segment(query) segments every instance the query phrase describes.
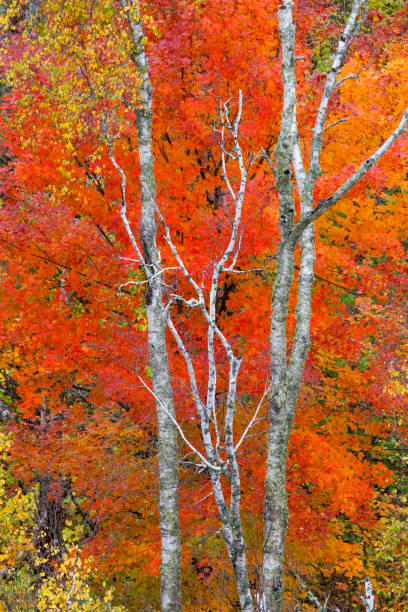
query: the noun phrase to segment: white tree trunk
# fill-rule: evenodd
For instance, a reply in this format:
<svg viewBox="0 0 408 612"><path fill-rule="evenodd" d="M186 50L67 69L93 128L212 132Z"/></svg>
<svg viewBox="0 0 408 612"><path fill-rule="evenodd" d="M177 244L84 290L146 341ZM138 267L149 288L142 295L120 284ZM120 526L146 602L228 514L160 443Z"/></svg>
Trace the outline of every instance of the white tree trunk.
<svg viewBox="0 0 408 612"><path fill-rule="evenodd" d="M137 113L137 124L141 173L142 213L140 250L126 218L125 175L114 159L110 142L111 160L122 174L122 219L148 279L146 301L153 390L156 399L159 429L160 501L162 547L162 610L180 610L180 539L177 502L177 431L210 472L214 496L217 505L225 543L233 569L242 611L252 612L254 605L247 572L245 546L240 515L241 491L237 450L248 433L249 425L237 445L233 436L237 381L241 360L234 353L230 343L217 325L215 307L220 274L233 271L239 254L241 217L250 158L246 168L238 139L238 130L242 108L242 96L240 92L238 116L231 122L227 103L220 108L222 161L224 178L235 207L235 218L229 243L220 259L213 264L212 284L208 299L189 273L174 244L162 215L158 212L166 231L166 239L183 275L198 296L187 300L182 296L173 296L167 307L167 318L163 303L163 282L159 251L156 245L155 192L151 138L151 91L141 23L122 0L122 5L127 15L133 42L132 57L139 74L143 76L140 92L142 104ZM278 9L279 27L282 50L282 75L284 96L280 132L275 151L275 166L267 159L274 172L279 202L279 222L281 238L273 290L270 341L271 381L268 385L269 414L264 509L264 530L261 607L264 612L282 612L284 605L284 549L288 518L286 486L286 463L289 438L310 341L311 297L315 255L313 222L358 183L405 129L408 122L408 110L404 114L399 125L381 147L356 170L334 194L313 206L313 193L320 170L319 164L323 133L331 97L339 83L337 77L351 42L361 28L369 0L355 0L328 74L314 128L309 169L305 171L300 150L296 116L295 29L293 22L293 0L283 0ZM205 456L191 444L175 418L165 339L166 321L187 364L192 394L200 420ZM208 382L205 402L200 396L195 376L193 360L170 316L171 301L176 299L193 308L198 306L207 324ZM219 428L216 411L217 367L214 346L214 337L223 345L230 367L227 407L223 432ZM287 325L289 296L294 280L294 252L300 241L301 261L297 288L296 327L290 356L287 350ZM229 156L239 164L241 179L238 191L229 183L225 160ZM299 193L301 216L296 226L293 191L296 184ZM230 480L231 494L229 505L225 499L222 482L224 476ZM227 128L232 138L232 152L225 149L224 132ZM222 457L220 442L223 438L227 461ZM264 398L254 413L253 422Z"/></svg>
<svg viewBox="0 0 408 612"><path fill-rule="evenodd" d="M374 612L374 597L372 584L370 579L366 578L364 582L365 591L365 595L360 597L360 598L362 602L365 607L366 612Z"/></svg>
<svg viewBox="0 0 408 612"><path fill-rule="evenodd" d="M214 498L217 506L224 539L233 570L241 608L245 612L252 612L254 608L248 576L246 560L246 548L240 513L241 499L241 489L240 474L237 458L237 449L245 437L247 431L236 446L234 439L234 423L238 375L242 359L235 355L231 345L217 324L216 304L221 274L233 270L239 253L242 209L244 199L248 170L253 160L250 155L246 168L239 141L239 126L242 110L242 95L240 91L237 116L231 122L228 102L220 107L221 131L221 153L224 179L235 207L235 215L229 242L221 256L214 264L210 291L206 301L201 285L197 284L189 273L171 238L169 228L166 228L166 238L184 276L196 293L197 299L186 300L181 296L175 296L190 307L199 307L207 326L207 342L208 380L205 400L200 397L195 375L193 359L174 323L169 316L169 327L186 362L192 394L200 420L201 434L205 449L205 457L189 443L184 433L179 426L182 438L198 455L210 472ZM224 423L220 423L215 404L217 385L217 360L215 350L215 337L220 341L227 356L229 365L228 390ZM228 156L236 160L240 173L240 183L238 189L234 189L229 180L226 168L226 160ZM229 480L231 489L229 505L226 500L222 480L225 476ZM232 139L232 152L225 149L225 131L228 131ZM222 440L225 446L225 455L221 452Z"/></svg>
<svg viewBox="0 0 408 612"><path fill-rule="evenodd" d="M357 184L403 132L408 122L408 111L405 112L398 126L381 147L358 168L332 196L320 201L314 209L313 194L317 178L320 174L320 155L330 99L339 83L337 77L351 43L363 25L368 9L368 0L354 0L347 23L338 43L331 67L328 73L314 128L309 168L305 171L299 145L299 137L296 118L295 37L292 0L284 0L278 9L279 27L282 51L282 76L284 95L280 133L275 151L275 166L267 159L275 175L279 202L279 218L281 241L278 255L272 302L270 349L272 381L269 402L269 418L264 508L264 536L262 585L266 612L281 612L284 606L284 587L283 583L284 549L288 518L286 487L286 463L288 443L310 341L311 299L315 255L313 222ZM287 324L289 295L294 279L294 251L300 240L301 262L297 289L296 326L291 353L287 355ZM298 189L301 212L300 221L294 226L294 203L292 195L295 184Z"/></svg>
<svg viewBox="0 0 408 612"><path fill-rule="evenodd" d="M149 76L147 59L143 42L143 31L140 15L131 10L127 2L121 2L128 20L132 43L132 59L138 73L142 78L139 94L141 103L136 112L136 119L140 165L140 179L142 208L140 230L140 240L147 282L146 301L149 353L154 393L156 399L158 429L159 490L160 529L161 535L161 609L165 612L181 612L180 570L181 554L181 546L178 503L178 445L171 380L169 369L165 334L166 330L166 317L163 302L163 280L160 253L156 243L156 218L154 164L151 136L152 104L152 89ZM124 218L125 226L128 221Z"/></svg>

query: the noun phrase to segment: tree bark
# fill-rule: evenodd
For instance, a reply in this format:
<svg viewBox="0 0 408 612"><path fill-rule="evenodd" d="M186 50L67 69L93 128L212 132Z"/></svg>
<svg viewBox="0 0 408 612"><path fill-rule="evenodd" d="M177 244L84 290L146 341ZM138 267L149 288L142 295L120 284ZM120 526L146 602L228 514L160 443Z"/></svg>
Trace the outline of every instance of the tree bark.
<svg viewBox="0 0 408 612"><path fill-rule="evenodd" d="M149 350L151 371L156 404L158 428L159 489L160 526L162 551L161 566L161 609L166 612L181 612L180 570L181 548L178 502L178 452L177 429L174 423L175 413L165 334L166 330L166 318L163 303L163 281L160 252L156 242L156 217L154 163L151 134L152 110L152 89L149 77L148 64L143 41L143 31L140 15L125 2L121 2L127 18L132 40L132 60L142 79L140 90L140 105L136 112L136 120L140 166L140 179L142 208L140 230L140 239L147 278L146 302Z"/></svg>
<svg viewBox="0 0 408 612"><path fill-rule="evenodd" d="M279 203L279 221L281 241L278 257L272 300L271 331L270 339L271 385L269 400L269 415L264 506L264 534L262 583L265 609L269 612L277 612L283 609L284 597L283 572L284 547L288 518L286 486L286 462L288 439L292 417L287 404L287 342L286 333L288 312L289 294L293 280L294 262L294 246L287 240L293 230L295 209L293 197L292 166L293 128L296 106L296 85L294 75L294 29L292 19L292 1L288 0L279 7L279 26L282 50L282 78L284 85L284 95L280 131L275 152L276 167L275 174Z"/></svg>
<svg viewBox="0 0 408 612"><path fill-rule="evenodd" d="M201 432L205 450L205 457L189 442L183 431L179 428L182 438L199 457L210 473L215 501L217 505L223 536L234 574L241 609L245 612L252 612L254 608L246 561L246 548L240 512L241 504L241 484L237 450L245 435L236 446L234 439L234 421L236 409L237 383L242 359L235 355L230 342L218 325L216 307L221 274L233 270L239 253L239 239L244 198L248 171L252 162L251 155L246 166L239 141L239 127L242 111L242 92L239 92L238 109L235 119L231 121L228 101L220 106L220 117L222 126L220 147L224 180L235 206L235 214L229 242L220 258L214 264L209 294L206 300L201 286L197 284L187 269L171 238L169 229L166 225L166 239L173 253L185 278L195 291L197 299L186 300L182 295L178 297L189 306L199 306L207 326L207 344L208 374L206 400L202 399L198 388L192 356L170 316L168 320L169 327L185 360L190 381L191 390L200 420ZM216 407L217 375L218 364L215 351L215 337L224 348L229 363L228 390L224 420L222 425ZM226 167L226 158L232 153L225 148L225 131L228 131L233 141L234 157L240 170L240 182L237 192L233 187L228 178ZM230 483L230 499L228 505L221 477L227 478ZM224 438L225 456L221 450L222 438Z"/></svg>
<svg viewBox="0 0 408 612"><path fill-rule="evenodd" d="M365 0L356 0L343 34L339 41L332 67L327 76L325 89L319 109L313 134L311 161L306 175L300 150L296 115L295 38L292 0L284 0L278 9L279 29L282 51L282 77L284 94L280 132L275 152L276 167L275 173L279 204L279 217L281 240L277 263L277 273L273 289L270 346L272 381L269 402L269 418L265 488L264 513L263 584L265 606L268 612L280 612L284 605L284 550L288 519L286 484L286 468L288 444L310 341L311 304L315 254L313 221L304 225L300 231L294 225L294 208L293 191L295 182L298 188L302 220L313 216L313 194L316 181L320 173L319 163L324 125L329 101L336 85L336 77L344 59L350 42L359 30L358 15ZM296 328L288 364L287 345L287 324L289 295L294 279L294 251L300 238L301 262L297 289Z"/></svg>

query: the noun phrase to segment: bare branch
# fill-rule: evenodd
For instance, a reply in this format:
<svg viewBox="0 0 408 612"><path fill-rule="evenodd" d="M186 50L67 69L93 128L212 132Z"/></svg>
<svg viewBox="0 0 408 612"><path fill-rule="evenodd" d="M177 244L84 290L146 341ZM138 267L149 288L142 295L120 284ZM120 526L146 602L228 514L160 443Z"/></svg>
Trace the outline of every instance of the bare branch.
<svg viewBox="0 0 408 612"><path fill-rule="evenodd" d="M325 128L323 129L322 134L323 134L329 130L330 129L341 123L346 122L350 120L349 118L341 118L330 124Z"/></svg>
<svg viewBox="0 0 408 612"><path fill-rule="evenodd" d="M140 281L135 281L129 280L123 283L121 283L117 285L114 285L120 290L124 287L131 285L134 286L139 286L148 283L152 280L158 276L162 275L165 271L172 270L179 270L179 269L178 265L177 267L171 267L163 268L159 271L154 274L148 279L147 279Z"/></svg>
<svg viewBox="0 0 408 612"><path fill-rule="evenodd" d="M215 466L208 462L207 460L200 452L188 439L184 433L176 418L168 411L165 404L154 392L146 383L140 375L136 373L139 380L144 388L153 396L155 400L161 407L166 413L170 419L176 427L182 439L191 450L200 458L202 462L208 469L220 472L221 470L220 466Z"/></svg>
<svg viewBox="0 0 408 612"><path fill-rule="evenodd" d="M263 147L261 150L263 158L265 159L271 170L274 175L275 177L276 175L276 168L273 164L265 149Z"/></svg>
<svg viewBox="0 0 408 612"><path fill-rule="evenodd" d="M324 125L327 115L327 108L336 86L337 76L346 56L349 46L358 33L361 26L362 21L358 22L358 17L363 6L367 7L367 0L355 0L342 35L340 37L330 70L327 75L324 91L320 104L315 123L312 140L311 160L308 172L308 179L314 181L320 173L320 167L319 163Z"/></svg>
<svg viewBox="0 0 408 612"><path fill-rule="evenodd" d="M127 218L126 181L126 176L121 166L117 162L114 156L113 149L113 142L117 137L108 136L108 132L106 118L102 114L101 123L102 131L104 138L108 145L109 154L109 158L121 177L121 210L120 214L128 236L139 261L145 272L147 278L149 278L151 273L147 266Z"/></svg>
<svg viewBox="0 0 408 612"><path fill-rule="evenodd" d="M327 612L328 608L327 606L328 600L328 596L326 596L325 602L322 604L314 594L309 588L303 580L300 573L298 569L295 569L290 562L289 563L291 570L296 576L302 589L307 592L309 599L317 608L319 612Z"/></svg>
<svg viewBox="0 0 408 612"><path fill-rule="evenodd" d="M168 317L167 324L185 360L188 371L192 393L193 395L197 410L202 420L207 421L208 417L205 412L205 407L200 397L197 384L194 368L191 357L179 333L170 317Z"/></svg>
<svg viewBox="0 0 408 612"><path fill-rule="evenodd" d="M300 237L307 226L318 218L334 205L350 191L369 171L390 148L395 142L405 131L408 123L408 109L406 109L397 128L391 134L388 138L377 150L373 155L366 159L356 171L330 196L319 201L317 206L310 212L302 216L289 237L289 241L293 244L297 243Z"/></svg>
<svg viewBox="0 0 408 612"><path fill-rule="evenodd" d="M260 410L264 404L265 399L269 393L270 389L270 385L268 384L265 389L263 394L258 404L251 420L248 424L243 433L239 441L234 448L235 454L247 436L250 430L255 424L257 421L257 416Z"/></svg>

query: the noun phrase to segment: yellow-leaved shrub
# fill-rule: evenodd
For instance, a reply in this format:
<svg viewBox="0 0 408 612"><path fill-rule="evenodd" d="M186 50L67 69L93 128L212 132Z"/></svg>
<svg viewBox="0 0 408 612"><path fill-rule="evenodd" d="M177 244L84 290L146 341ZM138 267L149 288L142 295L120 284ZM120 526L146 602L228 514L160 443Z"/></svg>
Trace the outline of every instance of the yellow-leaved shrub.
<svg viewBox="0 0 408 612"><path fill-rule="evenodd" d="M46 576L39 570L44 561L35 549L34 540L35 518L35 491L24 494L19 490L9 494L9 483L12 479L8 458L12 438L0 431L0 612L19 611L23 610L40 612L57 611L98 612L125 612L124 607L113 606L113 590L108 588L102 596L94 594L90 587L94 572L93 562L91 558L81 559L77 546L68 545L68 551L61 563L50 576Z"/></svg>

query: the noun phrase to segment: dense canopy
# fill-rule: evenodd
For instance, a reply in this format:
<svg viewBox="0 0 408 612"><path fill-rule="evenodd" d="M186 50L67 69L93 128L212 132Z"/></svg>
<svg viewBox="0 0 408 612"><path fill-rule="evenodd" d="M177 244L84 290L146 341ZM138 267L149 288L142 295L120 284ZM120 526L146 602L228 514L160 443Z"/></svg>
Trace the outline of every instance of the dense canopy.
<svg viewBox="0 0 408 612"><path fill-rule="evenodd" d="M1 5L0 222L0 453L0 608L6 610L181 610L177 598L166 603L166 529L172 529L176 548L179 518L181 534L181 598L183 610L372 610L369 591L373 590L376 609L405 610L408 599L407 295L408 235L407 137L408 103L408 3L401 0L284 0L158 0L147 2L105 0L35 1L3 0ZM285 582L284 601L268 599L268 561L275 554L282 559ZM277 485L281 477L288 496L289 520L285 544L285 495ZM165 463L171 460L176 483L166 488ZM171 494L177 509L164 527ZM268 540L269 523L282 544ZM279 478L272 475L273 461L279 462ZM335 196L362 169L358 180ZM180 562L175 548L172 569Z"/></svg>

